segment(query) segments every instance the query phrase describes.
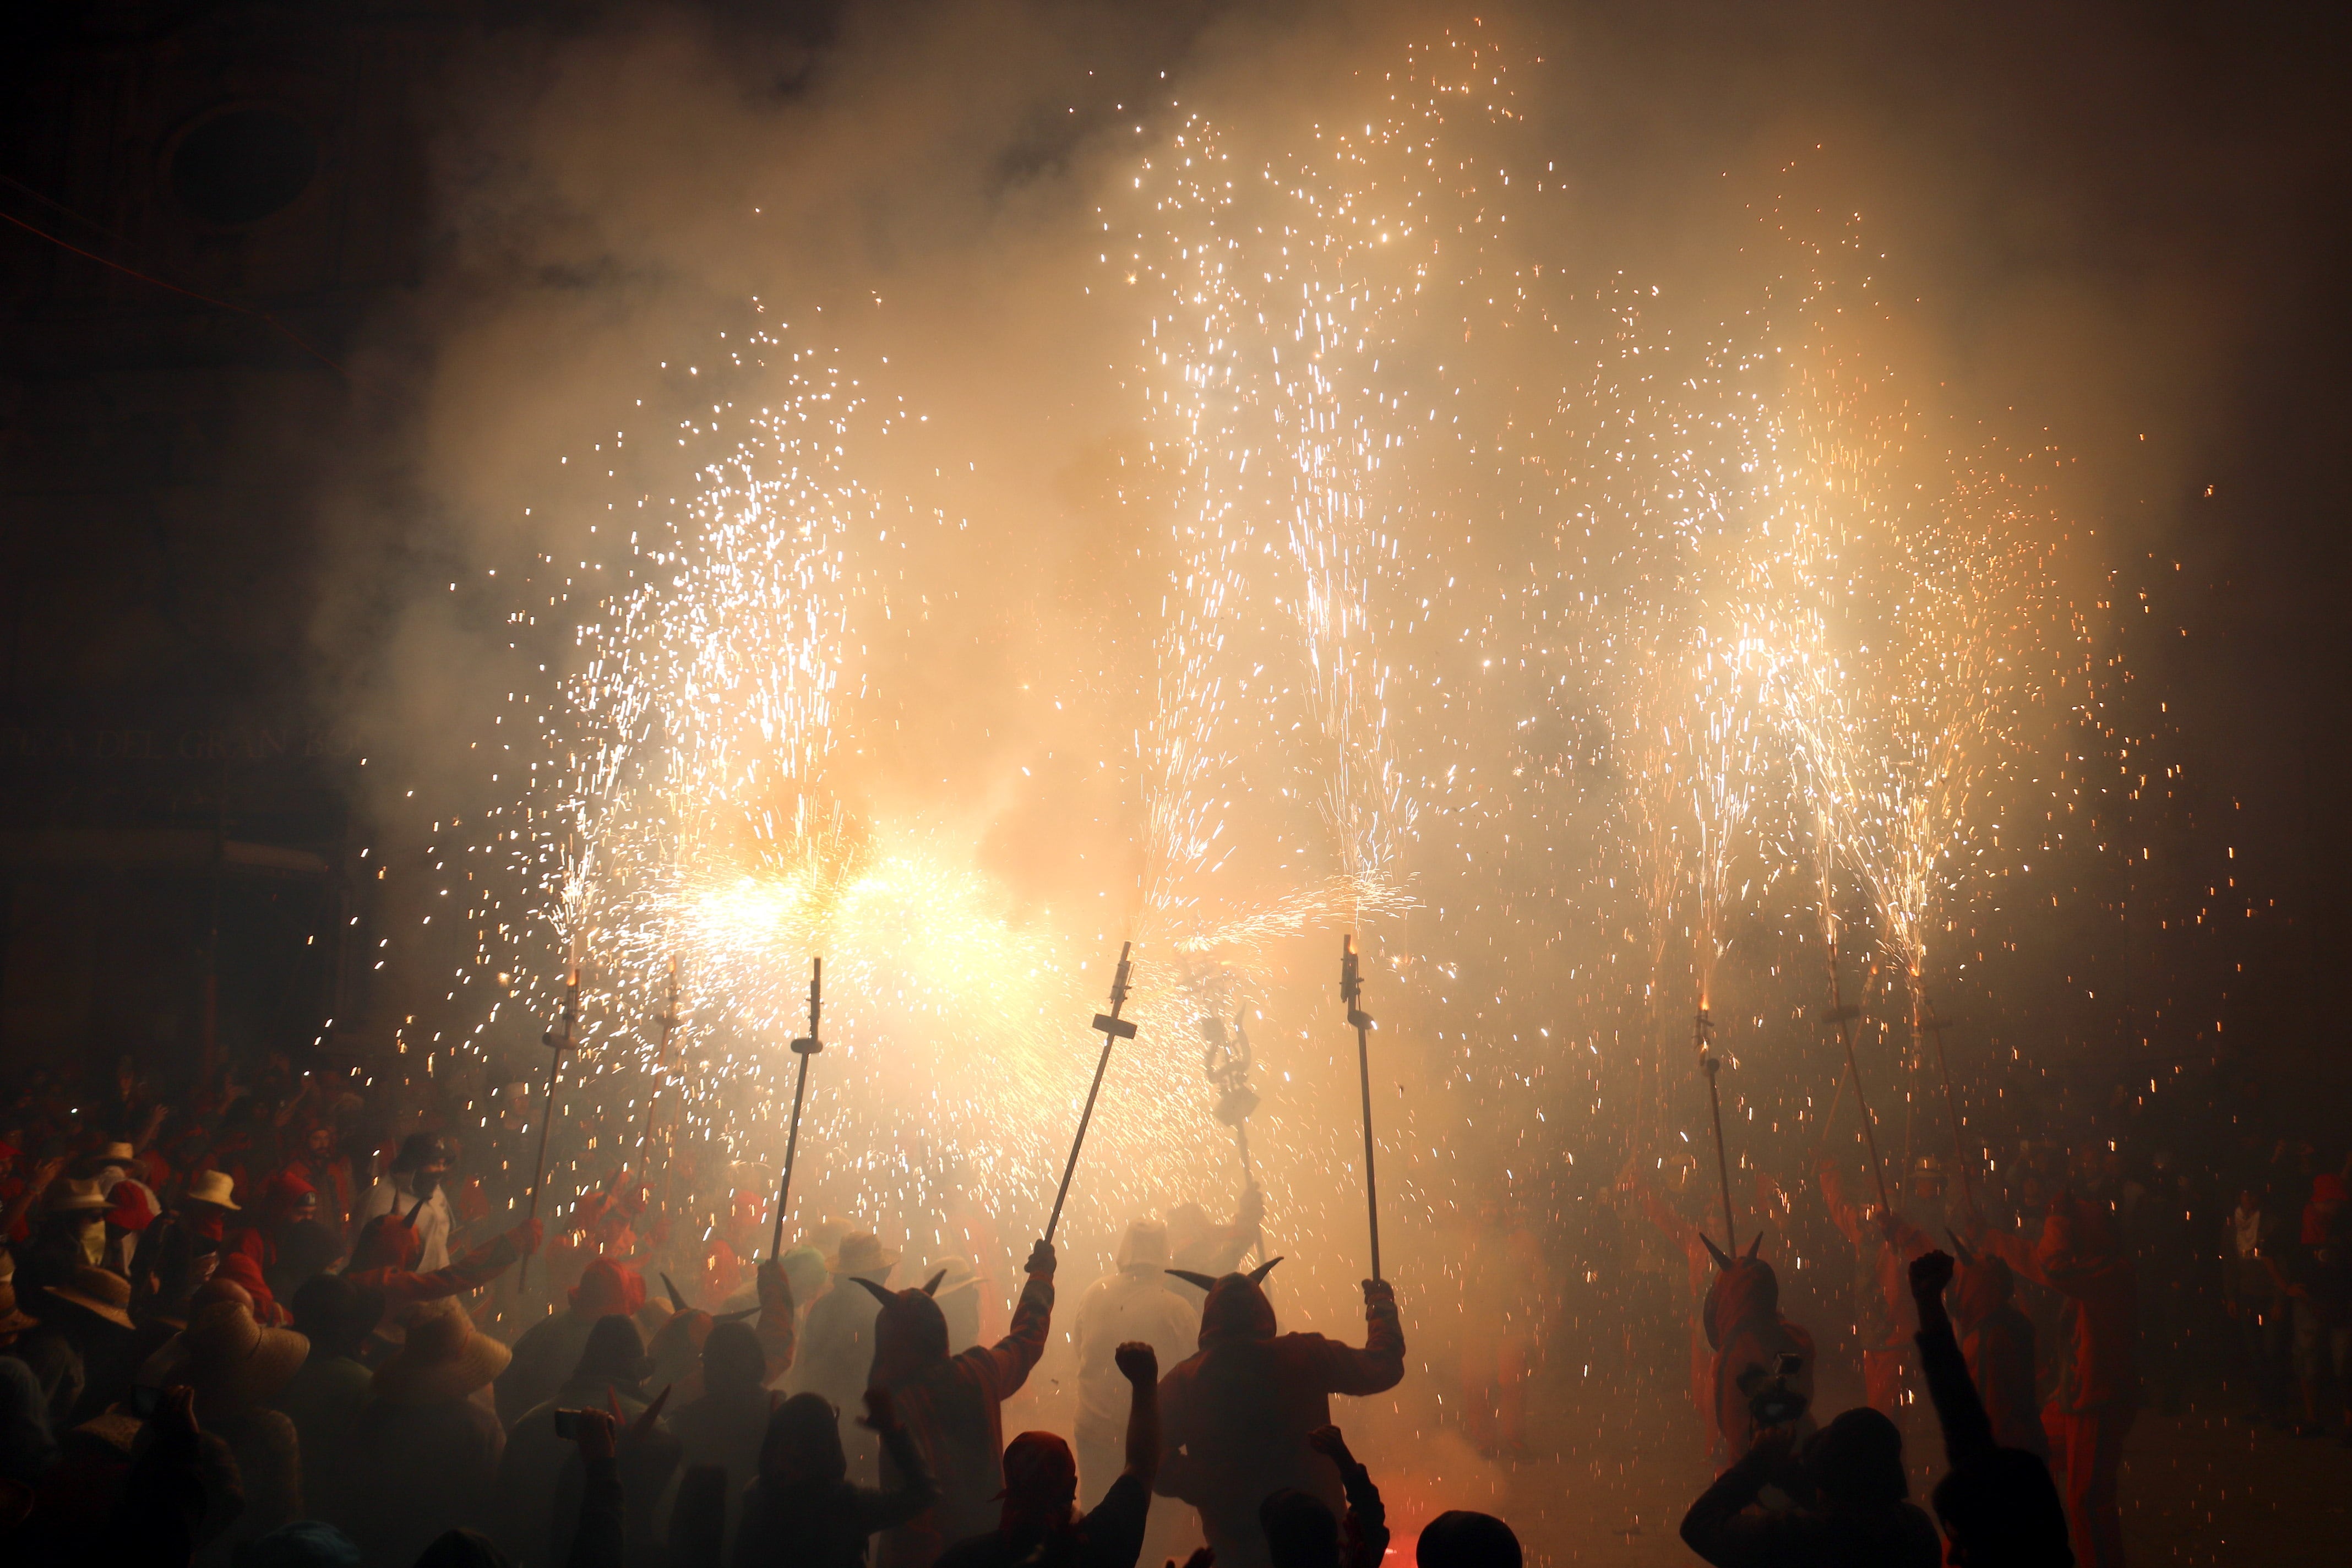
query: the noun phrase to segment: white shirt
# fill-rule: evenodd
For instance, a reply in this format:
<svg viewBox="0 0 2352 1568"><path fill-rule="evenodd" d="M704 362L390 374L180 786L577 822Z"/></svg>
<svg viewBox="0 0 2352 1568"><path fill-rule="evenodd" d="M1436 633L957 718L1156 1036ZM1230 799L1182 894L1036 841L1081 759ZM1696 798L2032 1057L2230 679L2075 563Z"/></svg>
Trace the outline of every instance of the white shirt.
<svg viewBox="0 0 2352 1568"><path fill-rule="evenodd" d="M415 1271L428 1274L449 1265L447 1244L452 1226L446 1177L416 1216L415 1224L423 1249ZM396 1173L379 1179L369 1191L362 1208L362 1223L397 1207L404 1217L417 1201L408 1174Z"/></svg>

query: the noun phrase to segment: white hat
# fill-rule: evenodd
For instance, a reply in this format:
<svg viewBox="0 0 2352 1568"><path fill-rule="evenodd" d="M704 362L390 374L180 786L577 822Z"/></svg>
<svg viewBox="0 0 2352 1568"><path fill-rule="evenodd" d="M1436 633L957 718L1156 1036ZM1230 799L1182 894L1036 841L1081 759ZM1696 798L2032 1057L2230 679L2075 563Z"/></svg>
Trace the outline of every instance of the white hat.
<svg viewBox="0 0 2352 1568"><path fill-rule="evenodd" d="M240 1206L232 1200L234 1180L227 1172L215 1169L199 1173L192 1178L186 1194L188 1201L207 1203L232 1211L240 1211Z"/></svg>

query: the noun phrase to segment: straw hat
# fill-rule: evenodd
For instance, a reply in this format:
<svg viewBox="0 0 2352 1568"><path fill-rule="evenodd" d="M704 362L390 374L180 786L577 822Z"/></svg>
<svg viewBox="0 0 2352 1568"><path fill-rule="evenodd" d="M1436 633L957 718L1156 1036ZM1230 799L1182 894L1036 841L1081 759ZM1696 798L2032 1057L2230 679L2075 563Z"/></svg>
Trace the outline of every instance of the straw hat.
<svg viewBox="0 0 2352 1568"><path fill-rule="evenodd" d="M128 1164L136 1158L132 1146L128 1142L113 1142L107 1144L99 1155L99 1163L102 1164Z"/></svg>
<svg viewBox="0 0 2352 1568"><path fill-rule="evenodd" d="M421 1310L408 1324L404 1347L376 1372L373 1386L375 1396L391 1405L419 1405L463 1398L493 1381L511 1360L509 1347L477 1332L468 1315L456 1301L445 1300Z"/></svg>
<svg viewBox="0 0 2352 1568"><path fill-rule="evenodd" d="M835 1255L827 1260L827 1268L835 1274L857 1276L885 1273L898 1262L898 1254L884 1249L877 1236L866 1231L845 1237Z"/></svg>
<svg viewBox="0 0 2352 1568"><path fill-rule="evenodd" d="M106 1209L109 1201L97 1179L81 1180L67 1178L53 1183L45 1196L45 1208L51 1213Z"/></svg>
<svg viewBox="0 0 2352 1568"><path fill-rule="evenodd" d="M943 1300L961 1291L976 1289L982 1282L971 1262L961 1256L950 1255L935 1259L934 1268L939 1285L931 1292L935 1300Z"/></svg>
<svg viewBox="0 0 2352 1568"><path fill-rule="evenodd" d="M309 1355L310 1341L295 1331L260 1326L249 1308L241 1302L221 1301L204 1307L193 1314L181 1342L187 1359L187 1379L201 1399L216 1404L225 1400L239 1405L261 1404L275 1396L291 1379Z"/></svg>
<svg viewBox="0 0 2352 1568"><path fill-rule="evenodd" d="M83 1265L75 1269L70 1285L51 1285L47 1287L48 1295L80 1308L128 1330L137 1328L128 1310L131 1292L129 1279L103 1268Z"/></svg>
<svg viewBox="0 0 2352 1568"><path fill-rule="evenodd" d="M201 1173L193 1177L186 1193L187 1201L207 1203L232 1211L239 1211L241 1206L232 1200L234 1180L227 1172L215 1169Z"/></svg>

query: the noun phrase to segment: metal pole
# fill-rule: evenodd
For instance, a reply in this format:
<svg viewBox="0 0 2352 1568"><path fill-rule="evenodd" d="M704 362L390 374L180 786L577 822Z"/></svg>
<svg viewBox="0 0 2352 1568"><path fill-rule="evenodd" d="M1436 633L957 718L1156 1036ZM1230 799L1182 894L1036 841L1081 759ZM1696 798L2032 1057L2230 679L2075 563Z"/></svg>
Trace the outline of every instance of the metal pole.
<svg viewBox="0 0 2352 1568"><path fill-rule="evenodd" d="M1120 1038L1135 1038L1137 1026L1119 1016L1128 994L1131 942L1123 943L1111 992L1110 1013L1095 1015L1091 1026L1105 1036L1098 1062L1043 1237L1049 1245L1055 1235L1115 1042Z"/></svg>
<svg viewBox="0 0 2352 1568"><path fill-rule="evenodd" d="M1357 1031L1365 1155L1365 1178L1372 1279L1381 1279L1376 1174L1376 1146L1373 1130L1370 1083L1368 1035L1375 1021L1360 1008L1361 983L1359 960L1351 934L1344 937L1341 997L1346 1007L1348 1023Z"/></svg>
<svg viewBox="0 0 2352 1568"><path fill-rule="evenodd" d="M1712 1026L1708 1009L1703 1005L1696 1015L1695 1030L1701 1068L1709 1088L1715 1146L1717 1154L1719 1186L1727 1229L1727 1255L1737 1257L1738 1250L1728 1176L1727 1163L1717 1079L1721 1064L1707 1049Z"/></svg>
<svg viewBox="0 0 2352 1568"><path fill-rule="evenodd" d="M813 958L813 972L808 999L810 1036L793 1041L791 1049L800 1058L786 1155L775 1209L770 1258L781 1258L781 1242L790 1186L796 1159L797 1142L810 1058L824 1049L819 1035L822 1001L822 957Z"/></svg>

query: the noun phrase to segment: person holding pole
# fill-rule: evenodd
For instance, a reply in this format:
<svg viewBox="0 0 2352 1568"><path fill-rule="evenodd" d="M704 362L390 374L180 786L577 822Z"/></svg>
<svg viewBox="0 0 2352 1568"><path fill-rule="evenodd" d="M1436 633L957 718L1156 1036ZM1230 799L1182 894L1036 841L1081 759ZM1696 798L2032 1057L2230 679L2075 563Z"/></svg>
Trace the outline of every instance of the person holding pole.
<svg viewBox="0 0 2352 1568"><path fill-rule="evenodd" d="M887 1390L921 1458L938 1480L938 1499L925 1512L879 1536L876 1568L929 1568L946 1546L985 1531L995 1522L1005 1485L1001 1406L1023 1386L1044 1352L1050 1332L1056 1258L1051 1242L1040 1238L1027 1259L1026 1279L1005 1339L950 1355L946 1320L934 1297L945 1272L936 1273L923 1285L894 1292L860 1276L854 1285L878 1301L869 1388ZM881 1471L885 1489L905 1484L898 1466L886 1450Z"/></svg>
<svg viewBox="0 0 2352 1568"><path fill-rule="evenodd" d="M1196 1354L1170 1371L1160 1383L1164 1453L1155 1490L1195 1505L1219 1568L1271 1568L1269 1551L1259 1519L1259 1505L1270 1492L1291 1487L1318 1498L1339 1518L1347 1507L1339 1468L1312 1445L1311 1435L1330 1424L1330 1395L1371 1395L1394 1388L1403 1376L1405 1346L1392 1287L1380 1279L1362 1281L1368 1332L1361 1349L1309 1331L1278 1334L1276 1312L1262 1286L1278 1259L1215 1279L1192 1275L1188 1282L1207 1290Z"/></svg>

